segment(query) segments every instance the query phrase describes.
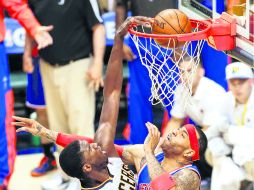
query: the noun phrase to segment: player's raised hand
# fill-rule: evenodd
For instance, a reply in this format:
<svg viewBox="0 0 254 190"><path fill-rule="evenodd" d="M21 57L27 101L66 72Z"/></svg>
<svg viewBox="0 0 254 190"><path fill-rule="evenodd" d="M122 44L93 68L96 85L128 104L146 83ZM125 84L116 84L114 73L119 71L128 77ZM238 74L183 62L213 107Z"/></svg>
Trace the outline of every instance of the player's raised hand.
<svg viewBox="0 0 254 190"><path fill-rule="evenodd" d="M46 128L36 121L35 120L21 117L13 116L13 118L17 121L13 122L12 121L12 125L16 126L20 126L22 128L17 129L16 132L25 131L31 133L33 135L41 136L44 130L45 132Z"/></svg>
<svg viewBox="0 0 254 190"><path fill-rule="evenodd" d="M37 42L38 46L38 47L36 48L41 49L53 44L53 40L50 34L49 35L49 31L53 30L53 25L49 25L51 26L39 26L36 30L34 40Z"/></svg>
<svg viewBox="0 0 254 190"><path fill-rule="evenodd" d="M117 35L121 37L124 37L128 32L128 28L132 25L136 25L134 24L146 26L151 26L151 24L152 24L154 20L152 18L141 16L135 16L133 17L129 17L123 22L125 23L122 23L120 27L117 29L116 34Z"/></svg>
<svg viewBox="0 0 254 190"><path fill-rule="evenodd" d="M151 123L149 122L147 122L146 125L147 128L149 133L148 134L145 140L144 144L144 148L145 152L154 153L155 150L160 140L160 133L157 127Z"/></svg>

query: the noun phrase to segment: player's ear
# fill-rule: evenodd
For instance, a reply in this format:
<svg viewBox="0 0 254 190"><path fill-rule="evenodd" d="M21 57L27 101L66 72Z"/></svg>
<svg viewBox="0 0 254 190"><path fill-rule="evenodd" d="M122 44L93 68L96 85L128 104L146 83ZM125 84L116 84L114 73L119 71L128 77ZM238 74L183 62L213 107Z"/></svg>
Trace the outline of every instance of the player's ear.
<svg viewBox="0 0 254 190"><path fill-rule="evenodd" d="M194 156L195 152L193 149L189 148L190 149L185 150L183 155L184 155L185 158L189 160L190 159Z"/></svg>
<svg viewBox="0 0 254 190"><path fill-rule="evenodd" d="M89 164L84 164L82 168L82 169L84 173L88 173L92 171L92 166Z"/></svg>

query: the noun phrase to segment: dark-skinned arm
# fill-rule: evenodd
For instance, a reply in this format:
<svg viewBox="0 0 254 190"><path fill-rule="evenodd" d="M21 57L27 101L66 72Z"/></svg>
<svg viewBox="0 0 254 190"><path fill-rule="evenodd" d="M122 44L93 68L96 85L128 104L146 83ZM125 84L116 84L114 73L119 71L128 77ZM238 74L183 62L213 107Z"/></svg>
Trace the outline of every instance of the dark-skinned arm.
<svg viewBox="0 0 254 190"><path fill-rule="evenodd" d="M99 128L95 135L94 141L96 142L107 152L108 156L118 156L114 147L114 140L116 129L119 107L120 96L122 84L122 64L123 44L124 36L128 33L128 29L131 24L136 23L142 25L146 25L152 22L151 18L138 16L134 17L127 18L123 24L117 29L115 37L114 43L109 60L109 63L107 69L104 90L103 94L104 98L99 124Z"/></svg>

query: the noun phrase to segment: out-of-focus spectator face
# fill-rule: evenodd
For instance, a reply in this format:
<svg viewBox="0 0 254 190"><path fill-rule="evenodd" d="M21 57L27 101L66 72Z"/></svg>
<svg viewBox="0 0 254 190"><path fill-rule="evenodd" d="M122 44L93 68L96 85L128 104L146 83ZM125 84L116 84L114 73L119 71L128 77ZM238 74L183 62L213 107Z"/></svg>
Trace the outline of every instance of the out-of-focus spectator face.
<svg viewBox="0 0 254 190"><path fill-rule="evenodd" d="M229 79L228 82L229 90L231 90L234 96L239 103L247 103L244 101L248 100L248 98L250 95L252 87L252 79Z"/></svg>
<svg viewBox="0 0 254 190"><path fill-rule="evenodd" d="M192 80L192 86L196 86L200 79L201 78L204 76L204 69L200 66L199 65L197 69L194 67L196 67L195 62L194 64L193 60L189 60L191 61L184 61L180 63L179 62L180 74L180 79L182 83L187 84L191 82Z"/></svg>

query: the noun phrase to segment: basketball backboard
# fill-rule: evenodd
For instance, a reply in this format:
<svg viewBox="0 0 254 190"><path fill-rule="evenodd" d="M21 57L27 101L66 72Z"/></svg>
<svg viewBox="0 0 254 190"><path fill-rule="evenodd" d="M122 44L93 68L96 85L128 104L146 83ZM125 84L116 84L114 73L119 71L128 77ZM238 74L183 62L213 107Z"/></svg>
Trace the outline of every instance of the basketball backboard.
<svg viewBox="0 0 254 190"><path fill-rule="evenodd" d="M179 0L179 9L183 11L189 18L196 19L212 19L219 18L222 12L226 12L233 16L237 20L235 47L233 50L227 51L225 53L234 58L238 60L246 63L252 67L254 67L254 37L253 33L254 11L254 4L253 0L193 0Z"/></svg>

